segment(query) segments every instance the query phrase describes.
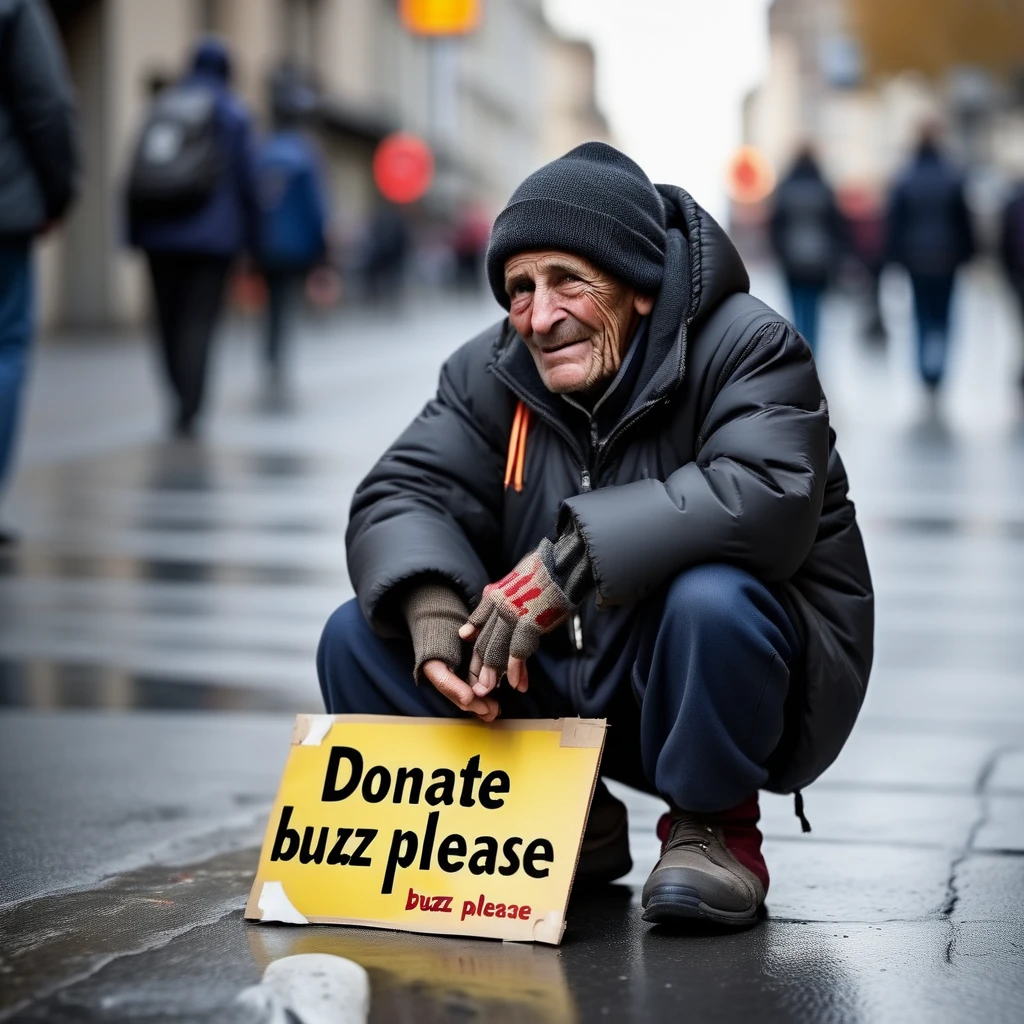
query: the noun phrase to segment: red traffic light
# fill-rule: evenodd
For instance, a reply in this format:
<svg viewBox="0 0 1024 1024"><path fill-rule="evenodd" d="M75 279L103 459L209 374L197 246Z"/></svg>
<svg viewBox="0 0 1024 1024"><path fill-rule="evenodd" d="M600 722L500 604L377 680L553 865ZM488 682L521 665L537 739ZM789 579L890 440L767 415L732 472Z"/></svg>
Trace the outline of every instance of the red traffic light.
<svg viewBox="0 0 1024 1024"><path fill-rule="evenodd" d="M433 157L429 147L423 140L412 134L400 132L386 137L378 146L373 159L373 177L378 188L385 198L395 203L403 204L414 202L423 196L429 188L433 177L434 165Z"/></svg>
<svg viewBox="0 0 1024 1024"><path fill-rule="evenodd" d="M752 146L742 146L735 153L729 164L727 175L728 188L731 198L736 202L746 204L758 203L767 197L774 188L775 178L770 164L760 150Z"/></svg>

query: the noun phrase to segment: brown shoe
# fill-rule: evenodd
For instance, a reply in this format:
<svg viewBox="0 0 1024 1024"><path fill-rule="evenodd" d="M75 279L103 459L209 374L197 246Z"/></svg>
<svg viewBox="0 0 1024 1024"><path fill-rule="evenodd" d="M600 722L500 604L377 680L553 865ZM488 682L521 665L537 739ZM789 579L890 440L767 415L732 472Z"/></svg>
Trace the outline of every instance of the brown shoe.
<svg viewBox="0 0 1024 1024"><path fill-rule="evenodd" d="M607 884L627 874L632 868L628 834L628 817L626 805L611 794L602 780L598 778L581 846L581 852L576 874L576 882L584 886Z"/></svg>
<svg viewBox="0 0 1024 1024"><path fill-rule="evenodd" d="M642 895L643 920L662 923L684 920L704 920L731 927L747 927L757 922L759 909L765 900L765 887L757 876L740 862L725 845L722 828L693 814L676 812L662 850L662 855L645 884Z"/></svg>

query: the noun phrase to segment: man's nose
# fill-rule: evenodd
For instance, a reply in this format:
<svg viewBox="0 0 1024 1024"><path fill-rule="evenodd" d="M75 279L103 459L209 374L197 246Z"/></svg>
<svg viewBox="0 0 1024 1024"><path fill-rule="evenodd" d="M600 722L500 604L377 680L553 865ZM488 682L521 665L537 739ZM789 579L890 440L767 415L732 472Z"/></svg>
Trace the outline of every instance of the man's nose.
<svg viewBox="0 0 1024 1024"><path fill-rule="evenodd" d="M566 314L559 304L557 293L552 289L536 285L531 308L531 329L534 334L547 335L559 321L565 319Z"/></svg>

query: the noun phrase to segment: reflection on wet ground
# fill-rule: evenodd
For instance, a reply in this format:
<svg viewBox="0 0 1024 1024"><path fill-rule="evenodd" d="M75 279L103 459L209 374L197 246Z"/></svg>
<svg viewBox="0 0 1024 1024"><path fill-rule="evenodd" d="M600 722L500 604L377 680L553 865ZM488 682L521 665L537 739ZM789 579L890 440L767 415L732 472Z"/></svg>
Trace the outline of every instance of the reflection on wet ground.
<svg viewBox="0 0 1024 1024"><path fill-rule="evenodd" d="M391 320L361 324L359 347L312 335L298 339L297 384L307 403L269 422L241 392L228 389L206 440L192 445L155 441L153 433L28 437L29 454L8 505L24 543L0 556L0 1017L60 1021L241 1020L233 998L274 959L304 951L351 957L371 972L373 1021L548 1021L722 1019L769 1021L1016 1021L1024 1018L1024 437L987 357L965 354L944 411L919 413L906 322L883 358L860 348L841 307L821 366L878 588L877 662L861 722L839 760L805 796L814 834L800 835L787 798L763 797L763 824L772 879L767 920L746 934L672 933L640 922L637 893L655 857L659 801L619 789L629 803L634 870L619 886L572 896L565 943L557 949L354 929L247 925L240 919L262 831L287 747L290 713L320 707L312 654L327 614L349 596L343 537L351 493L364 471L430 393L441 358L493 316L491 309L432 310L405 323L400 347ZM116 353L121 377L94 370L88 350L42 350L36 377L40 403L74 400L46 393L49 360L118 409L118 393L146 386L146 358ZM225 353L235 369L251 355L240 343ZM1008 336L996 345L1004 366L1012 359Z"/></svg>
<svg viewBox="0 0 1024 1024"><path fill-rule="evenodd" d="M46 662L35 660L28 664L10 661L0 661L0 708L11 707L43 709L142 710L224 711L237 710L262 711L294 711L294 700L283 694L236 685L216 684L147 677L114 670L101 666Z"/></svg>

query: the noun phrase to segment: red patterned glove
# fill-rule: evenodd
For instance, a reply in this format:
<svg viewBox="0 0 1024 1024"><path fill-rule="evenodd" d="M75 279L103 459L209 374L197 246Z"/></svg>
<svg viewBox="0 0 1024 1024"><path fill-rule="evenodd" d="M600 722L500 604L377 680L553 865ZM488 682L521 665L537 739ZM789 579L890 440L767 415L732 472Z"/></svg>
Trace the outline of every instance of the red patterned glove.
<svg viewBox="0 0 1024 1024"><path fill-rule="evenodd" d="M525 660L535 652L542 636L565 622L575 606L551 575L542 556L544 546L553 547L546 539L539 548L525 556L507 576L484 589L480 603L468 621L479 630L474 647L484 666L505 670L510 658Z"/></svg>

